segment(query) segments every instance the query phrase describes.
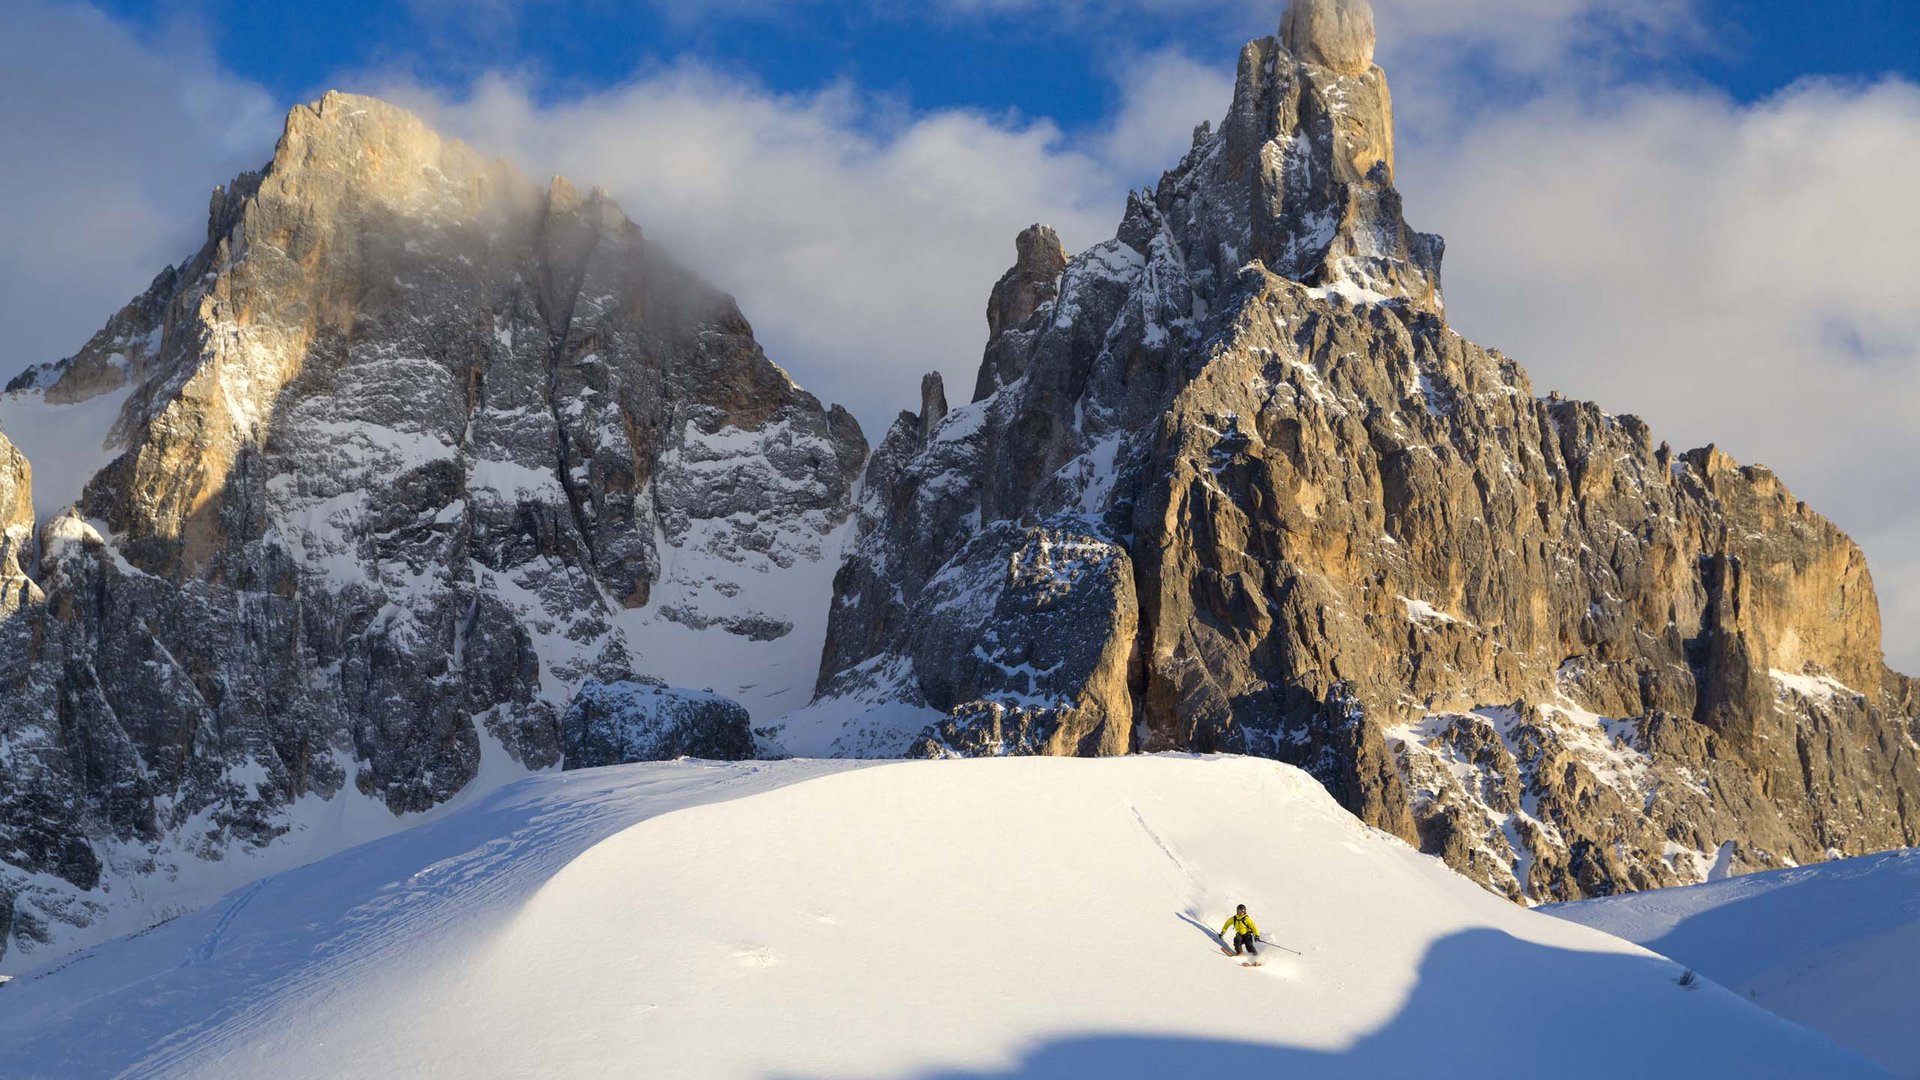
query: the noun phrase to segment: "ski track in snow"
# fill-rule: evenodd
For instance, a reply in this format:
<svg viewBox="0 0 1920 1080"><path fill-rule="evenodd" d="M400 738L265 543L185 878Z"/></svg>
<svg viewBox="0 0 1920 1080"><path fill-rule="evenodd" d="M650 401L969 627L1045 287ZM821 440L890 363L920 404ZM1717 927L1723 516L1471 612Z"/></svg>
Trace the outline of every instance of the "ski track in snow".
<svg viewBox="0 0 1920 1080"><path fill-rule="evenodd" d="M247 905L264 886L265 882L258 882L236 893L221 909L214 926L203 941L189 953L187 963L202 963L214 958L224 935Z"/></svg>

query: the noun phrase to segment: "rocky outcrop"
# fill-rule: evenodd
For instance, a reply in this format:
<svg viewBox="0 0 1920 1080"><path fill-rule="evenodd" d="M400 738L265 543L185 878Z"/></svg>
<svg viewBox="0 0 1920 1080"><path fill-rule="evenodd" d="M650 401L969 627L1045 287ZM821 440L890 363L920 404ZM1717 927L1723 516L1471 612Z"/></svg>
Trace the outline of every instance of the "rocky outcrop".
<svg viewBox="0 0 1920 1080"><path fill-rule="evenodd" d="M543 188L379 100L332 94L291 114L271 164L214 193L205 248L159 278L75 356L22 377L53 403L131 388L112 437L121 454L89 483L78 514L42 524L41 559L6 620L0 719L0 892L14 895L13 943L31 949L91 920L115 880L191 878L193 860L275 842L301 799L367 798L398 815L431 809L471 782L492 747L528 770L559 766L567 750L562 718L582 684L683 677L719 687L769 716L803 701L822 638L817 611L867 445L849 414L822 406L765 357L734 302L672 261L604 195L557 179ZM0 459L0 509L12 500Z"/></svg>
<svg viewBox="0 0 1920 1080"><path fill-rule="evenodd" d="M1025 337L1018 332L1042 306L1051 304L1058 295L1059 282L1068 262L1057 233L1050 227L1036 224L1023 231L1016 239L1017 262L995 286L990 297L987 314L989 328L987 357L981 366L973 400L980 401L1021 377L1027 351ZM1016 337L1003 343L1002 337L1011 333Z"/></svg>
<svg viewBox="0 0 1920 1080"><path fill-rule="evenodd" d="M1884 666L1874 588L1858 548L1760 467L1741 467L1713 448L1677 455L1636 419L1534 393L1519 365L1450 331L1438 290L1439 240L1407 228L1392 184L1391 109L1363 2L1295 3L1282 35L1246 46L1230 112L1153 191L1131 198L1116 238L1067 262L1055 295L1016 327L994 326L980 381L994 392L930 428L903 417L869 470L857 541L838 578L819 703L855 702L867 710L841 744L931 755L1183 750L1258 754L1305 766L1366 821L1420 843L1494 889L1534 902L1700 880L1716 862L1759 869L1920 840L1920 785L1910 683ZM899 716L942 716L910 731Z"/></svg>
<svg viewBox="0 0 1920 1080"><path fill-rule="evenodd" d="M1372 69L1376 38L1372 11L1367 0L1308 0L1290 4L1283 18L1281 38L1290 53L1304 63L1324 67L1341 74L1360 75Z"/></svg>
<svg viewBox="0 0 1920 1080"><path fill-rule="evenodd" d="M30 464L14 445L0 432L0 582L24 581L33 559L32 538L35 524ZM7 585L0 586L9 590L8 594L0 594L0 614L10 610L18 603L8 601L12 589Z"/></svg>
<svg viewBox="0 0 1920 1080"><path fill-rule="evenodd" d="M0 433L0 699L12 699L23 691L18 665L7 658L26 654L34 645L34 629L16 615L39 606L43 596L29 575L34 553L34 521L30 464L4 435ZM16 790L10 782L19 753L10 740L0 741L0 822L35 821L43 816L31 792ZM8 940L16 924L16 895L22 890L19 881L0 876L0 948ZM50 863L59 857L49 849L48 838L31 834L24 837L31 848L15 847ZM23 915L30 930L36 926L33 912Z"/></svg>
<svg viewBox="0 0 1920 1080"><path fill-rule="evenodd" d="M662 685L634 680L607 682L589 680L581 689L561 720L567 766L570 770L690 757L734 762L754 756L755 742L746 708L716 694L672 689Z"/></svg>

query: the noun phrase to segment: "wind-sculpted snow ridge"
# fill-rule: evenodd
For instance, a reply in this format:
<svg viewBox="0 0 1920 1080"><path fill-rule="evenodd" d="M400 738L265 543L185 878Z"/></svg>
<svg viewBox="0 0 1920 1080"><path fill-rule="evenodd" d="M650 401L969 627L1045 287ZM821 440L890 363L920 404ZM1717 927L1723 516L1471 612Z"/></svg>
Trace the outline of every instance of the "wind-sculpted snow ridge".
<svg viewBox="0 0 1920 1080"><path fill-rule="evenodd" d="M16 482L34 511L7 522L0 585L0 953L10 968L43 964L70 948L180 912L301 850L308 859L415 820L467 787L561 765L565 738L624 741L618 755L691 746L754 753L738 711L761 723L807 701L818 664L830 586L867 445L849 414L822 406L765 357L733 301L675 264L599 190L583 194L561 178L542 188L381 101L335 94L292 112L270 165L214 192L204 249L159 277L74 356L26 373L0 401L0 430L16 431L33 467ZM680 714L668 739L561 729L578 688L663 683L732 699ZM575 710L613 725L618 710Z"/></svg>
<svg viewBox="0 0 1920 1080"><path fill-rule="evenodd" d="M1874 585L1860 549L1761 466L1742 467L1714 447L1675 453L1636 418L1534 392L1520 365L1449 330L1439 290L1440 239L1408 228L1393 183L1392 108L1364 0L1304 0L1289 11L1284 34L1245 46L1230 111L1153 190L1131 196L1116 238L1068 260L1051 230L1036 226L1019 237L1016 264L994 289L975 403L902 414L875 452L834 605L817 698L801 717L833 753L1104 754L1175 749L1259 754L1307 767L1349 808L1516 901L1546 902L1703 880L1717 862L1746 871L1920 843L1920 691L1884 665Z"/></svg>
<svg viewBox="0 0 1920 1080"><path fill-rule="evenodd" d="M1920 1046L1912 1032L1913 1003L1920 998L1920 850L1907 850L1807 867L1754 874L1701 885L1563 905L1547 909L1553 915L1614 934L1660 952L1769 1011L1822 1032L1903 1077L1920 1079Z"/></svg>
<svg viewBox="0 0 1920 1080"><path fill-rule="evenodd" d="M657 764L536 777L429 825L240 890L210 909L108 944L0 990L0 1073L9 1077L304 1078L407 1076L673 1077L688 1080L1315 1076L1321 1078L1529 1076L1865 1080L1886 1075L1862 1059L1713 985L1682 986L1682 966L1610 936L1508 904L1340 810L1312 777L1265 760L1152 757L1092 762L1050 759L887 763ZM1270 940L1255 970L1221 954L1215 930L1243 902Z"/></svg>

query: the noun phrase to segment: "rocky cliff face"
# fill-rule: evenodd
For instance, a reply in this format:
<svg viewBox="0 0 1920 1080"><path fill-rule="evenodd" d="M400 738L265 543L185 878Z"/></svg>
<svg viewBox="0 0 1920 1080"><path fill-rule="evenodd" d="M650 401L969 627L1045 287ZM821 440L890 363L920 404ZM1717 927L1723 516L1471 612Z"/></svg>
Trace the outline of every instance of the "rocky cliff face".
<svg viewBox="0 0 1920 1080"><path fill-rule="evenodd" d="M736 750L746 714L769 717L806 700L819 651L829 578L867 445L849 414L824 407L765 357L733 302L671 261L601 192L582 193L561 179L543 189L380 101L333 94L292 114L270 165L214 193L204 249L162 275L75 356L16 381L52 408L130 390L110 437L119 455L87 485L77 511L41 522L36 560L26 465L0 440L0 685L0 910L18 947L74 940L73 927L115 918L117 907L196 875L198 862L267 847L301 819L299 807L363 798L394 815L428 810L463 789L490 755L528 770L560 764L566 738L592 743L591 708L561 724L578 688L680 680L739 699L707 708ZM703 745L688 716L675 715L675 745Z"/></svg>
<svg viewBox="0 0 1920 1080"><path fill-rule="evenodd" d="M0 432L0 582L24 582L32 561L32 539L35 522L31 491L31 464L4 435ZM16 597L10 587L6 596L0 596L0 612L10 610L24 599L24 594Z"/></svg>
<svg viewBox="0 0 1920 1080"><path fill-rule="evenodd" d="M1015 268L994 292L980 400L933 423L903 414L870 465L856 546L839 575L817 706L855 715L838 749L948 755L1196 750L1260 754L1309 767L1349 808L1517 900L1563 900L1864 851L1920 840L1913 684L1885 668L1873 583L1858 548L1760 467L1741 467L1713 448L1675 454L1636 419L1535 395L1519 365L1448 330L1439 289L1440 240L1407 227L1394 186L1390 96L1372 57L1372 14L1361 0L1316 0L1292 6L1280 35L1245 47L1230 112L1153 191L1132 197L1116 238L1068 261L1043 229L1022 235Z"/></svg>

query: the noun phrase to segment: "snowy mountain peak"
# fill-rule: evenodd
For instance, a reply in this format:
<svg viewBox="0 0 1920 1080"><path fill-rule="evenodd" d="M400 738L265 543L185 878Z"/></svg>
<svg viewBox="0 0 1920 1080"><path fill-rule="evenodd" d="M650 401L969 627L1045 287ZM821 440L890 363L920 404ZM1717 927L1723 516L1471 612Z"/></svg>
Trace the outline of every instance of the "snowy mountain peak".
<svg viewBox="0 0 1920 1080"><path fill-rule="evenodd" d="M735 304L650 243L604 192L558 179L543 187L383 101L335 93L291 112L270 164L215 191L204 248L159 277L72 357L34 372L0 400L0 423L34 460L33 518L86 529L86 543L44 541L34 564L9 520L7 570L0 729L0 944L49 953L170 911L225 879L201 861L273 858L322 806L368 801L374 822L431 811L471 784L561 765L568 745L643 755L687 745L753 752L749 726L805 702L816 670L833 567L867 445L853 417L810 396L764 355ZM4 494L10 508L29 490L24 466Z"/></svg>

